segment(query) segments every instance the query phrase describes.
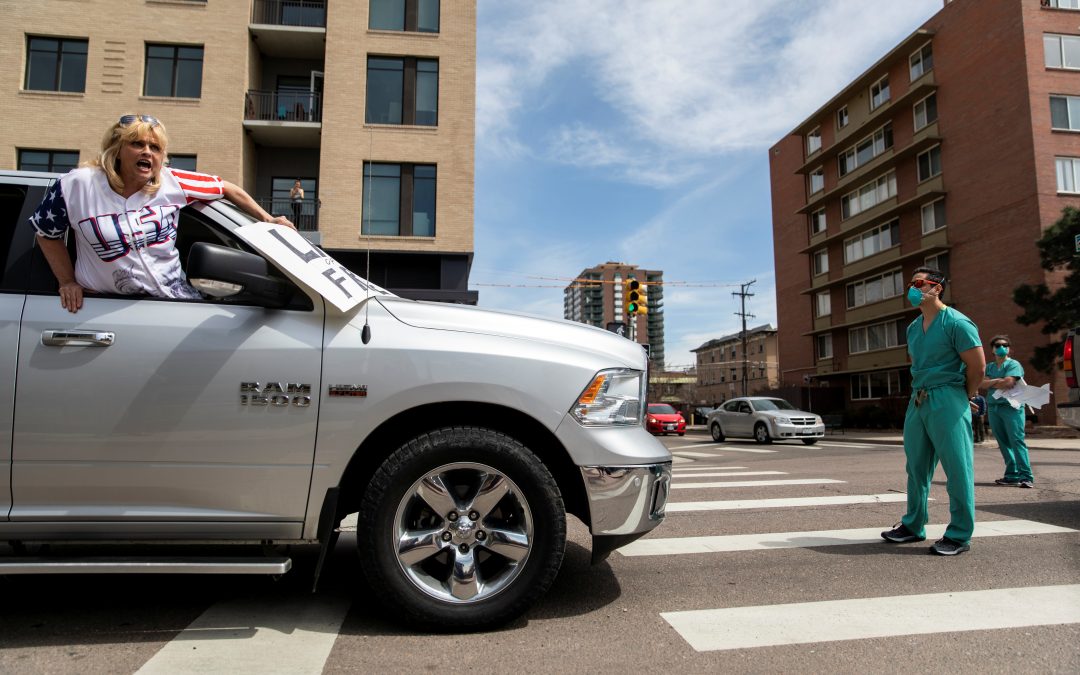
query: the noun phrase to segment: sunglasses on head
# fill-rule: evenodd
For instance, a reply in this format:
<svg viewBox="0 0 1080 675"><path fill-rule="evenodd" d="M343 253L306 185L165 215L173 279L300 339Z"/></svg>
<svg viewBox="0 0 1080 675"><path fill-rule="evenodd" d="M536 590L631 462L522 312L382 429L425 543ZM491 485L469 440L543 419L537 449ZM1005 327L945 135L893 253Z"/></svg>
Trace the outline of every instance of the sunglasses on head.
<svg viewBox="0 0 1080 675"><path fill-rule="evenodd" d="M940 285L940 282L933 281L929 279L916 279L911 281L909 285L917 289L921 289L925 287L931 287L936 285Z"/></svg>
<svg viewBox="0 0 1080 675"><path fill-rule="evenodd" d="M154 126L161 124L158 119L149 115L135 115L124 115L120 117L118 123L122 126L126 126L138 121L144 122Z"/></svg>

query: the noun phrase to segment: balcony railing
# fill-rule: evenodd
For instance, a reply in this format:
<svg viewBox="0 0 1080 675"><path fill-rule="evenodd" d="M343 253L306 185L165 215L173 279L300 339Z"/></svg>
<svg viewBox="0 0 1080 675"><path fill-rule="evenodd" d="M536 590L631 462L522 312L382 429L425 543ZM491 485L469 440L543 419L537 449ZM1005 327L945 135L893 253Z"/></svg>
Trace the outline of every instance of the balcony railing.
<svg viewBox="0 0 1080 675"><path fill-rule="evenodd" d="M255 120L321 122L321 92L293 91L261 91L251 90L246 93L245 102L245 120Z"/></svg>
<svg viewBox="0 0 1080 675"><path fill-rule="evenodd" d="M256 197L256 200L262 208L274 216L284 215L296 226L299 231L318 231L318 218L321 202L318 200L301 202L300 206L298 216L291 201L287 196L278 198L264 197Z"/></svg>
<svg viewBox="0 0 1080 675"><path fill-rule="evenodd" d="M325 0L254 0L251 20L252 24L263 24L285 26L311 27L326 28L326 5Z"/></svg>

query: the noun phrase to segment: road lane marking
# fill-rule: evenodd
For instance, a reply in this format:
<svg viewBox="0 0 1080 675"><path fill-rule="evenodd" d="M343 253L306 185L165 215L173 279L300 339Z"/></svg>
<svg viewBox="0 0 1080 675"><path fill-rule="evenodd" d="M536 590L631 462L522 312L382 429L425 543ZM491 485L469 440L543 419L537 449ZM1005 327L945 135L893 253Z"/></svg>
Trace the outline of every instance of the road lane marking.
<svg viewBox="0 0 1080 675"><path fill-rule="evenodd" d="M616 550L626 556L680 555L685 554L804 548L838 545L884 543L880 535L882 527L832 530L672 538L641 539ZM1073 529L1027 520L977 522L972 536L978 538L1002 536L1065 533L1077 532ZM943 536L947 525L937 524L926 526L927 540L933 540Z"/></svg>
<svg viewBox="0 0 1080 675"><path fill-rule="evenodd" d="M673 483L671 488L676 489L734 488L745 487L757 487L795 485L834 484L847 482L842 480L822 478L809 478L807 479L787 479L765 480L731 481L723 481L692 483Z"/></svg>
<svg viewBox="0 0 1080 675"><path fill-rule="evenodd" d="M722 477L756 476L769 475L787 475L787 472L777 471L724 471L720 472L699 472L691 473L673 472L673 478L691 478Z"/></svg>
<svg viewBox="0 0 1080 675"><path fill-rule="evenodd" d="M924 634L1080 623L1080 585L1060 585L827 601L662 613L662 617L698 652Z"/></svg>
<svg viewBox="0 0 1080 675"><path fill-rule="evenodd" d="M275 599L251 598L219 603L211 607L166 645L136 672L143 675L156 674L231 672L321 674L351 603L347 599L305 594L298 598Z"/></svg>
<svg viewBox="0 0 1080 675"><path fill-rule="evenodd" d="M695 458L712 458L721 457L722 455L714 453L708 453L676 450L672 450L673 453L681 456Z"/></svg>
<svg viewBox="0 0 1080 675"><path fill-rule="evenodd" d="M739 510L746 509L841 505L852 504L906 502L906 493L884 493L872 495L843 495L815 497L706 501L686 502L669 502L666 506L666 513L723 510Z"/></svg>

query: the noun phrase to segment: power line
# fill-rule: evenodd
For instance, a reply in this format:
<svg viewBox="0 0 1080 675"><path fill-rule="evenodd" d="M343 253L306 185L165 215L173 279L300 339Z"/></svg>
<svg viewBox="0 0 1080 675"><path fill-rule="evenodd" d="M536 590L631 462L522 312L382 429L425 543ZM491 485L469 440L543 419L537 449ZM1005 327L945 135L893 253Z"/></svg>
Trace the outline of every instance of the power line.
<svg viewBox="0 0 1080 675"><path fill-rule="evenodd" d="M752 297L754 294L747 291L750 286L756 282L756 279L740 285L740 291L731 293L734 296L740 296L741 300L741 311L734 313L742 318L742 341L743 363L742 392L743 396L747 396L748 363L747 346L747 327L746 322L747 318L753 318L756 316L747 313L745 305L747 297Z"/></svg>

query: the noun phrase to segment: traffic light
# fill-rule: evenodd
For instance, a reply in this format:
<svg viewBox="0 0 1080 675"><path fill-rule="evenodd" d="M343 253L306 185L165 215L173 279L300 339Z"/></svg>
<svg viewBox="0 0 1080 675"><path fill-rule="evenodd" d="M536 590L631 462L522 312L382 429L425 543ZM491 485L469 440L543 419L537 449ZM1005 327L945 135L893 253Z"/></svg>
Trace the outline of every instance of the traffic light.
<svg viewBox="0 0 1080 675"><path fill-rule="evenodd" d="M640 309L641 293L641 284L636 279L630 278L623 283L624 289L623 297L625 313L628 315L638 314Z"/></svg>
<svg viewBox="0 0 1080 675"><path fill-rule="evenodd" d="M644 315L648 313L648 302L646 290L646 284L640 284L638 291L638 297L636 313Z"/></svg>

